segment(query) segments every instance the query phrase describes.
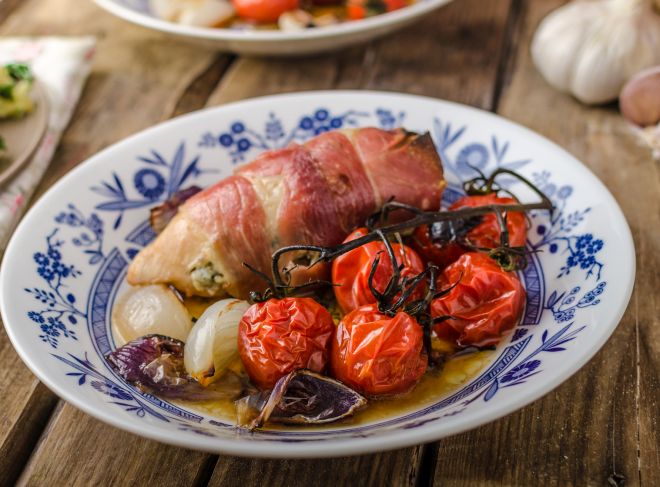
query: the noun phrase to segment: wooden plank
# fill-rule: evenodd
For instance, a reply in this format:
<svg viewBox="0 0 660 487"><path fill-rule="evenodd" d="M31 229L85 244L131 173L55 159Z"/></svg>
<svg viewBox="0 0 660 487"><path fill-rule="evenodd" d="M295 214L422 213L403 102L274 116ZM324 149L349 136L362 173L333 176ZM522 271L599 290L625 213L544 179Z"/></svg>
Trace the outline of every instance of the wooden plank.
<svg viewBox="0 0 660 487"><path fill-rule="evenodd" d="M19 475L31 453L57 402L57 398L40 383L34 377L31 373L23 364L11 345L6 335L4 328L0 328L0 390L4 392L0 397L0 483L11 485Z"/></svg>
<svg viewBox="0 0 660 487"><path fill-rule="evenodd" d="M286 92L327 88L396 90L446 98L490 109L494 98L500 58L499 53L505 43L505 34L510 2L504 1L483 3L477 0L462 0L439 10L417 25L389 38L336 54L307 59L273 60L239 59L232 67L207 102L210 106L250 97ZM268 461L220 456L209 485L259 485L267 478L269 485L414 485L427 482L429 473L425 471L424 447L415 447L396 451L357 457L322 460L304 460Z"/></svg>
<svg viewBox="0 0 660 487"><path fill-rule="evenodd" d="M318 460L265 460L221 457L210 481L209 486L238 487L266 485L270 487L296 486L315 487L357 485L362 487L390 485L412 487L418 484L421 448L409 449L368 455Z"/></svg>
<svg viewBox="0 0 660 487"><path fill-rule="evenodd" d="M194 485L197 477L203 470L209 454L172 447L136 436L100 422L67 404L58 412L18 484L39 486L48 485L85 486L96 485L128 486L143 485L174 486Z"/></svg>
<svg viewBox="0 0 660 487"><path fill-rule="evenodd" d="M37 193L41 194L70 169L105 146L173 115L200 108L232 58L218 55L212 51L181 43L150 31L132 26L105 13L89 2L74 0L23 0L0 27L0 35L96 35L99 42L94 68L71 124ZM170 447L137 438L101 423L66 405L52 417L49 433L33 457L28 470L21 480L27 484L43 484L46 479L64 482L71 485L88 485L92 478L98 484L107 486L109 478L128 484L151 477L170 485L189 484L206 470L211 456ZM11 485L20 474L58 399L40 383L19 360L3 331L0 335L0 390L7 391L0 398L0 484Z"/></svg>
<svg viewBox="0 0 660 487"><path fill-rule="evenodd" d="M499 421L441 442L434 481L442 485L594 485L653 485L660 485L660 466L658 458L658 381L660 342L658 327L658 302L655 292L658 288L658 255L660 239L658 167L647 150L638 145L621 118L612 107L586 108L568 96L554 92L533 68L529 54L530 38L539 20L561 1L522 2L520 40L516 47L511 71L506 77L498 111L559 143L587 164L606 184L620 203L632 229L637 249L637 286L626 314L610 340L594 359L570 380L541 400Z"/></svg>

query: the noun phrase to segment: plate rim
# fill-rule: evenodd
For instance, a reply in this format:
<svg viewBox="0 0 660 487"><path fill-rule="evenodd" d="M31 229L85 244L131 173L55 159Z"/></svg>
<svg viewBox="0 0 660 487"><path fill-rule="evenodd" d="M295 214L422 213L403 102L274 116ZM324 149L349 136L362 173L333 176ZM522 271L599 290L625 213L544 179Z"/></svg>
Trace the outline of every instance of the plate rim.
<svg viewBox="0 0 660 487"><path fill-rule="evenodd" d="M154 125L120 140L87 158L50 187L23 217L11 237L0 266L0 310L7 335L21 359L35 376L59 397L97 419L128 432L168 444L203 451L248 457L271 458L311 458L334 457L397 449L434 441L461 432L465 432L508 415L545 396L580 370L603 346L615 331L628 307L633 290L636 271L636 258L634 242L628 223L617 201L603 183L589 168L563 148L545 137L513 121L488 111L451 101L430 97L393 92L365 90L324 90L320 91L306 91L257 97L195 111ZM300 444L288 443L286 448L281 448L281 443L233 441L229 438L176 435L164 430L98 410L73 393L71 388L60 387L50 380L48 371L42 371L31 362L30 354L19 341L7 319L6 312L9 294L3 285L6 279L5 259L16 252L17 236L29 230L28 224L33 214L39 214L59 187L65 185L81 171L98 164L117 147L151 135L164 127L187 123L201 114L249 105L259 105L272 99L302 98L349 97L357 95L361 97L411 99L449 105L488 118L492 121L511 125L528 137L540 139L556 148L572 163L576 164L592 176L593 183L599 185L608 199L608 206L614 211L622 226L621 240L628 253L630 266L620 306L609 321L609 325L576 359L571 369L552 376L540 386L538 382L529 385L523 398L505 400L495 411L466 411L462 416L462 423L445 425L443 432L431 427L419 430L407 430L397 429L372 437L346 439L330 437L317 442Z"/></svg>
<svg viewBox="0 0 660 487"><path fill-rule="evenodd" d="M0 172L0 189L13 180L29 161L31 157L35 154L43 140L49 126L51 106L45 87L41 82L34 80L32 87L32 96L37 104L33 112L27 114L22 118L14 122L21 123L25 118L32 117L39 117L39 124L36 131L32 133L29 144L27 149L13 159L6 169Z"/></svg>
<svg viewBox="0 0 660 487"><path fill-rule="evenodd" d="M391 12L354 22L345 22L334 26L283 33L279 31L237 30L233 29L189 26L172 22L141 13L118 3L114 0L94 0L98 6L116 16L132 23L153 29L158 31L200 39L223 41L240 41L246 44L268 42L275 43L302 40L323 39L369 31L398 24L413 19L453 1L454 0L428 0Z"/></svg>

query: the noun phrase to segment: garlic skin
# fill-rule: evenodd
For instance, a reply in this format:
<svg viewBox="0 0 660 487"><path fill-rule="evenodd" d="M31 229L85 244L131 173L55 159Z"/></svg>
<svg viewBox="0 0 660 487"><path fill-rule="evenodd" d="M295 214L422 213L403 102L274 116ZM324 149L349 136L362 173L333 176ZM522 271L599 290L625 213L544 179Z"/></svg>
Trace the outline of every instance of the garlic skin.
<svg viewBox="0 0 660 487"><path fill-rule="evenodd" d="M660 16L654 8L652 0L589 0L572 2L551 12L540 24L531 43L531 53L534 64L549 84L561 91L571 93L584 104L599 104L615 100L627 80L641 70L660 63Z"/></svg>
<svg viewBox="0 0 660 487"><path fill-rule="evenodd" d="M250 306L246 301L235 299L224 299L215 303L205 310L193 327L186 340L184 351L184 364L187 372L205 386L217 380L231 363L238 357L238 336L239 322Z"/></svg>
<svg viewBox="0 0 660 487"><path fill-rule="evenodd" d="M189 331L192 327L192 319L184 305L172 289L162 284L133 287L119 297L114 305L111 318L113 332L119 347L130 341L146 335L156 334L163 335L183 341L187 338Z"/></svg>
<svg viewBox="0 0 660 487"><path fill-rule="evenodd" d="M655 67L640 72L628 81L621 92L619 103L622 114L626 119L635 124L642 127L654 125L660 122L660 66Z"/></svg>

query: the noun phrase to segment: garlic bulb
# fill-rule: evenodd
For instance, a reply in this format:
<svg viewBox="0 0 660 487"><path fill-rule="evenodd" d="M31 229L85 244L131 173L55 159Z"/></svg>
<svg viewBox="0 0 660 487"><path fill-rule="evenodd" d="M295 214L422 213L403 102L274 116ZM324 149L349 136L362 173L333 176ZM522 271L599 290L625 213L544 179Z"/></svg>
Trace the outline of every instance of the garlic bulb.
<svg viewBox="0 0 660 487"><path fill-rule="evenodd" d="M186 308L173 290L166 286L158 284L131 288L118 299L112 310L112 327L119 346L137 338L151 334L158 334L185 341L192 326L192 320Z"/></svg>
<svg viewBox="0 0 660 487"><path fill-rule="evenodd" d="M534 63L549 84L561 91L572 93L582 103L593 104L608 102L617 98L622 87L627 80L641 70L660 63L660 15L654 6L654 0L590 0L572 2L550 13L540 24L532 41L531 52Z"/></svg>
<svg viewBox="0 0 660 487"><path fill-rule="evenodd" d="M229 365L234 360L238 357L238 324L250 305L245 301L234 299L224 299L215 303L205 310L193 327L187 338L184 351L184 364L188 373L195 378L203 385L207 385L216 380Z"/></svg>
<svg viewBox="0 0 660 487"><path fill-rule="evenodd" d="M213 27L227 21L234 15L235 11L231 2L224 0L149 0L149 4L150 10L153 14L162 19L186 25L204 27Z"/></svg>

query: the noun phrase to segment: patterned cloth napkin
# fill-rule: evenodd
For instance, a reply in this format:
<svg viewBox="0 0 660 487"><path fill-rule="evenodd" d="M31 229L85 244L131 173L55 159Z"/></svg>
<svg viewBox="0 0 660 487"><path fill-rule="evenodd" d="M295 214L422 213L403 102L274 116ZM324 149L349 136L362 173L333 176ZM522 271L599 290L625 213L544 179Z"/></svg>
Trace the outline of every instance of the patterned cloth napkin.
<svg viewBox="0 0 660 487"><path fill-rule="evenodd" d="M25 210L26 205L46 170L54 153L60 138L69 121L90 70L95 46L95 38L67 38L44 37L40 38L3 38L0 42L0 66L10 62L23 62L30 65L36 78L48 94L50 105L49 123L45 135L30 161L19 174L0 188L0 254L3 252L12 231Z"/></svg>

